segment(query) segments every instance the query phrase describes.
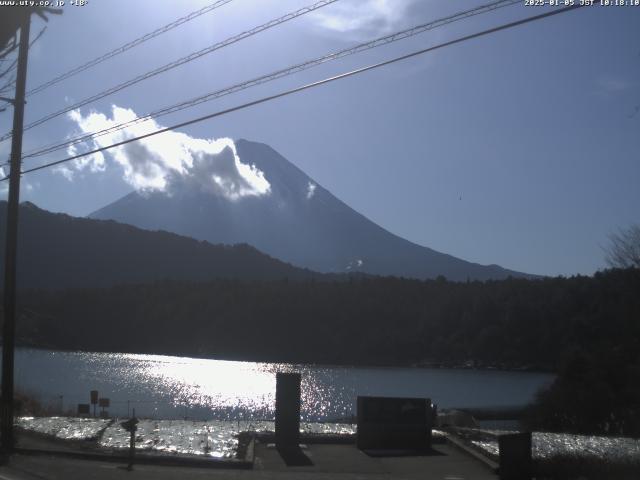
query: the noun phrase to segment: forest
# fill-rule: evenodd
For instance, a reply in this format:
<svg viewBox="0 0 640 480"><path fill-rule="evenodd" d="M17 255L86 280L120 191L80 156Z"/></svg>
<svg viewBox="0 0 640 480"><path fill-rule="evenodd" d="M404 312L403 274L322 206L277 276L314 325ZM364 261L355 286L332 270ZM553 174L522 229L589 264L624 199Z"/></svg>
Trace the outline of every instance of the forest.
<svg viewBox="0 0 640 480"><path fill-rule="evenodd" d="M278 362L366 365L472 366L486 368L543 370L560 373L552 389L539 395L538 409L531 414L531 421L538 425L548 422L546 429L591 432L622 432L639 434L640 372L640 268L603 270L590 277L584 276L478 282L450 282L443 278L425 281L386 277L352 277L339 281L300 280L254 281L232 279L203 282L166 281L101 289L29 290L20 293L19 344L57 349L150 353ZM619 404L620 416L635 418L621 423L610 417L612 405ZM580 418L573 418L576 402L586 410ZM563 419L548 420L566 408Z"/></svg>
<svg viewBox="0 0 640 480"><path fill-rule="evenodd" d="M30 290L21 292L20 341L26 345L78 350L146 352L260 360L323 363L390 365L443 364L474 361L477 365L557 371L569 359L581 354L592 356L639 350L640 328L640 269L597 272L593 277L549 278L537 280L513 279L484 282L449 282L442 278L424 281L385 277L350 277L345 281L291 281L286 278L276 281L213 280L205 283L170 281L97 289L74 289L58 291Z"/></svg>

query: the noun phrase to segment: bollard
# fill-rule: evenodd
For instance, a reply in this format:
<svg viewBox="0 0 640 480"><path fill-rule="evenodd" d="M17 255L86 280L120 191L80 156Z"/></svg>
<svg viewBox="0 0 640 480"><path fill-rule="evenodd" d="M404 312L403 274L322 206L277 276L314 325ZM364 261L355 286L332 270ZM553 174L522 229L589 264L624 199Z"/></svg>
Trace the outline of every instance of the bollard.
<svg viewBox="0 0 640 480"><path fill-rule="evenodd" d="M498 436L499 450L499 476L500 480L531 480L532 476L532 436L530 431L524 433L506 434Z"/></svg>
<svg viewBox="0 0 640 480"><path fill-rule="evenodd" d="M138 420L135 416L135 408L134 410L134 417L126 421L121 423L121 425L126 431L130 432L130 440L129 459L129 463L126 470L133 470L134 459L135 449L135 436L137 429Z"/></svg>
<svg viewBox="0 0 640 480"><path fill-rule="evenodd" d="M96 407L98 403L98 398L99 392L96 390L91 390L90 393L90 402L93 406L93 416L96 417Z"/></svg>
<svg viewBox="0 0 640 480"><path fill-rule="evenodd" d="M275 423L276 445L282 447L298 446L300 437L300 428L301 376L299 373L277 373L276 378L276 402Z"/></svg>

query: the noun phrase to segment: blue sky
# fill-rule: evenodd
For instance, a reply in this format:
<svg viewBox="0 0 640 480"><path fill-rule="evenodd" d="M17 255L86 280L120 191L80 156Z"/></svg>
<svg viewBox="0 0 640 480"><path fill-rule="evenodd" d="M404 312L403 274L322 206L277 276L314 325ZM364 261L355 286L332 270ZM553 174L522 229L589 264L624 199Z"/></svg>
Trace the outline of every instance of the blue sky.
<svg viewBox="0 0 640 480"><path fill-rule="evenodd" d="M457 45L352 78L180 130L192 139L243 138L267 143L350 206L392 232L420 244L472 261L543 275L590 274L604 266L602 249L610 232L640 221L640 134L640 116L635 109L640 103L640 7L598 7L586 8ZM204 57L82 108L77 117L63 116L25 132L25 151L78 133L83 126L76 119L99 113L111 119L113 105L140 114L378 36L489 2L424 0L341 0L335 4ZM237 0L28 99L26 123L173 60L313 2L296 0ZM30 53L28 89L38 85L71 68L207 4L213 0L167 1L90 0L86 7L65 7L63 16L51 18L44 35ZM159 119L159 125L168 125L539 12L545 9L518 4L317 68ZM31 200L43 208L83 216L121 197L135 188L122 163L107 153L103 165L69 165L69 171L49 170L23 176L22 200ZM63 151L26 162L25 168L67 156ZM1 133L10 129L11 112L0 113ZM9 142L0 143L0 156L7 157ZM46 24L33 19L33 36Z"/></svg>

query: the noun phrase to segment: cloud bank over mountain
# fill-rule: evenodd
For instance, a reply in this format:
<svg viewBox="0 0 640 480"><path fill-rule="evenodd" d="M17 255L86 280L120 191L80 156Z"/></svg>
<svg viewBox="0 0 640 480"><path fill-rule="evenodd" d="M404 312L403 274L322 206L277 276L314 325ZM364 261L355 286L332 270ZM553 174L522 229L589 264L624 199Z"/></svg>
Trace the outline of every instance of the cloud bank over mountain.
<svg viewBox="0 0 640 480"><path fill-rule="evenodd" d="M174 189L187 187L234 201L244 197L269 195L271 188L263 173L253 165L243 163L238 155L234 141L228 138L211 139L195 138L185 133L170 131L164 133L75 160L71 164L60 167L56 170L72 182L76 172L87 171L98 173L117 165L121 168L123 180L140 192L164 192L170 195ZM106 130L119 124L136 120L139 116L132 110L113 105L110 117L100 112L91 112L84 117L78 109L69 113L69 117L77 126L82 134ZM164 128L152 119L144 122L135 123L124 129L113 131L93 139L87 150L103 147ZM67 150L71 156L82 152L78 147L72 146Z"/></svg>

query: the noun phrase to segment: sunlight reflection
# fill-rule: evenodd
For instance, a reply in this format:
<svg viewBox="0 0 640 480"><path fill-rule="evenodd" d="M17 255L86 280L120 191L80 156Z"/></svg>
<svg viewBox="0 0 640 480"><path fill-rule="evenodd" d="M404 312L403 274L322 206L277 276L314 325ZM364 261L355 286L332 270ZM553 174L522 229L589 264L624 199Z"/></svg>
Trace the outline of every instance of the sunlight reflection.
<svg viewBox="0 0 640 480"><path fill-rule="evenodd" d="M370 368L258 363L155 355L49 351L45 350L17 349L17 388L30 393L58 413L75 414L78 404L89 404L89 390L98 390L101 398L110 398L109 416L123 416L133 414L134 408L138 417L161 419L240 421L265 421L274 419L276 372L298 372L302 374L301 395L301 421L306 422L327 421L352 422L357 395L425 397L432 399L442 407L455 407L467 402L471 391L476 406L525 405L540 387L553 379L553 375L516 372L480 371L453 369Z"/></svg>
<svg viewBox="0 0 640 480"><path fill-rule="evenodd" d="M275 387L275 375L258 364L246 362L220 361L179 357L160 357L153 355L123 354L122 357L137 366L137 375L147 377L164 391L172 393L174 404L197 405L215 407L235 407L240 404L264 407L273 402Z"/></svg>

